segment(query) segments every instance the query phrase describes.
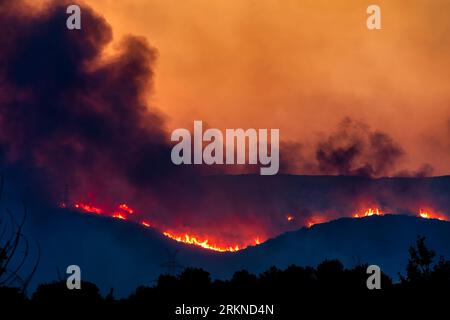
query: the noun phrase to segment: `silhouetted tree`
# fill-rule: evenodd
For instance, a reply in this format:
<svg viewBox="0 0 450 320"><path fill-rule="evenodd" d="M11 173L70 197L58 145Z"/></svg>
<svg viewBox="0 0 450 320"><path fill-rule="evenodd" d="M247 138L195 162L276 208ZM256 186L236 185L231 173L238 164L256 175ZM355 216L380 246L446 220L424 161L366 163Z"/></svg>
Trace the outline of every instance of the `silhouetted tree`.
<svg viewBox="0 0 450 320"><path fill-rule="evenodd" d="M433 268L433 264L436 253L432 250L428 248L425 243L425 237L419 235L416 241L415 246L411 246L408 251L409 255L408 263L406 269L406 279L401 275L401 281L403 285L410 287L417 287L417 288L430 285L431 275Z"/></svg>
<svg viewBox="0 0 450 320"><path fill-rule="evenodd" d="M262 285L269 288L276 289L276 288L280 283L282 271L273 265L270 269L264 272L259 276L259 280Z"/></svg>
<svg viewBox="0 0 450 320"><path fill-rule="evenodd" d="M400 288L408 291L415 290L423 290L427 289L427 292L434 291L450 290L450 261L446 260L442 257L435 263L436 252L428 248L425 243L425 237L419 236L416 241L416 245L409 248L409 257L406 269L406 277L400 276Z"/></svg>
<svg viewBox="0 0 450 320"><path fill-rule="evenodd" d="M238 290L245 290L256 286L258 282L258 278L254 275L250 273L246 270L243 270L235 272L230 282L230 283L233 287L234 288Z"/></svg>
<svg viewBox="0 0 450 320"><path fill-rule="evenodd" d="M202 269L196 268L186 268L179 276L179 281L181 288L182 292L188 292L193 289L195 289L195 295L198 297L208 297L211 286L211 282L210 273Z"/></svg>
<svg viewBox="0 0 450 320"><path fill-rule="evenodd" d="M179 288L179 282L177 277L169 274L163 274L161 275L160 275L157 281L157 289L161 291L171 291L178 290Z"/></svg>
<svg viewBox="0 0 450 320"><path fill-rule="evenodd" d="M347 288L344 278L344 267L342 263L338 260L325 260L317 266L316 274L318 279L319 285L323 291L325 288L327 291L332 290L342 290Z"/></svg>
<svg viewBox="0 0 450 320"><path fill-rule="evenodd" d="M450 261L445 259L441 256L438 262L434 265L433 270L431 274L431 282L433 286L433 287L441 289L450 289Z"/></svg>
<svg viewBox="0 0 450 320"><path fill-rule="evenodd" d="M5 305L24 304L27 302L27 298L21 289L22 288L1 286L0 289L0 297L1 305Z"/></svg>
<svg viewBox="0 0 450 320"><path fill-rule="evenodd" d="M347 287L353 290L357 290L361 292L367 292L367 286L366 282L369 275L367 273L368 264L362 264L350 269L344 271L345 282ZM392 279L388 276L385 273L381 272L381 287L383 290L387 290L393 287Z"/></svg>
<svg viewBox="0 0 450 320"><path fill-rule="evenodd" d="M69 290L65 281L59 281L46 284L42 284L38 286L32 297L32 301L39 304L71 304L75 305L80 304L98 304L103 300L100 294L99 289L96 285L90 282L82 281L81 284L81 289L77 289Z"/></svg>
<svg viewBox="0 0 450 320"><path fill-rule="evenodd" d="M38 266L40 258L40 250L37 244L37 254L36 261L31 266L31 270L25 272L30 252L30 244L28 240L22 232L27 216L27 207L23 202L23 215L21 221L17 222L14 216L9 209L6 208L4 216L0 216L0 287L13 286L17 287L24 294ZM0 199L1 201L4 183L3 176L0 176Z"/></svg>

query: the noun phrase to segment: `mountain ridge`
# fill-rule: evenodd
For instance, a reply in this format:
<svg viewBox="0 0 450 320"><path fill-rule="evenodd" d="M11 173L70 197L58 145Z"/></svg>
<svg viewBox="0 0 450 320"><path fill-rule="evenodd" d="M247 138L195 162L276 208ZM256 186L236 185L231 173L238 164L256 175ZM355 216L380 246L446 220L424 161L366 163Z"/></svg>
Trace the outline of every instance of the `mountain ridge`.
<svg viewBox="0 0 450 320"><path fill-rule="evenodd" d="M53 211L54 218L44 229L41 223L38 229L28 227L26 231L46 249L42 252L41 263L33 280L32 287L40 283L57 280L57 269L63 274L67 265L76 264L81 267L83 279L95 282L105 293L113 286L118 296L127 296L139 285L152 285L159 275L168 271L164 266L176 251L175 261L181 267L195 267L202 268L210 272L213 278L221 279L230 278L234 272L244 269L257 274L263 272L272 266L284 268L292 264L314 266L326 259L340 259L346 267L352 267L360 263L379 264L383 271L395 279L399 272L404 272L407 261L408 247L414 243L417 236L425 236L430 247L446 257L450 257L450 222L402 215L389 215L360 218L342 218L282 234L257 246L253 246L235 253L219 253L174 241L161 234L158 230L146 228L134 223L59 209Z"/></svg>

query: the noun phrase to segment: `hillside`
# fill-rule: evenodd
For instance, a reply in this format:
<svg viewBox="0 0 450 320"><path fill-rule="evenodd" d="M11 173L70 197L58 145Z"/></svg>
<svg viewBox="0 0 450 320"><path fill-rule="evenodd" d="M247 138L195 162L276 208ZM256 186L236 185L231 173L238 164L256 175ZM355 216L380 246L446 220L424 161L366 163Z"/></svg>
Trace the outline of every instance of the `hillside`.
<svg viewBox="0 0 450 320"><path fill-rule="evenodd" d="M41 261L31 289L39 283L51 281L58 278L58 269L63 278L66 265L75 264L81 266L83 279L93 281L105 292L113 286L117 295L127 295L139 285L146 284L151 285L158 275L167 271L165 264L171 259L171 255L177 250L176 261L181 266L201 267L211 272L214 278L230 277L236 270L247 269L255 274L261 272L273 265L283 268L290 264L307 265L314 265L326 259L336 258L342 261L348 268L360 263L379 264L382 270L395 278L399 271L403 272L407 261L407 250L418 235L426 236L428 245L440 254L450 257L450 222L424 219L408 216L385 215L358 219L344 218L283 234L256 247L251 247L237 253L217 253L178 243L165 237L155 230L146 228L136 224L62 210L55 210L49 213L53 218L42 221L31 220L25 233L39 242L42 249Z"/></svg>

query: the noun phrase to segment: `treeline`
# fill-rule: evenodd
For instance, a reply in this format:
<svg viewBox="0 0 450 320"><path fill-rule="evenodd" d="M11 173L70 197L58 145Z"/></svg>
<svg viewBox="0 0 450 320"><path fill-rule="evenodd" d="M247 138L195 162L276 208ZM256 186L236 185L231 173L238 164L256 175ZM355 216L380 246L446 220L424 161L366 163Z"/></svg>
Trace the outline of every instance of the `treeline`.
<svg viewBox="0 0 450 320"><path fill-rule="evenodd" d="M144 308L161 317L178 319L174 314L175 308L180 305L259 304L267 304L274 305L279 314L291 314L305 308L319 308L316 312L328 312L333 308L346 306L351 308L352 304L397 305L397 301L408 299L419 299L425 300L430 293L450 292L450 261L436 257L436 253L426 247L425 238L418 238L415 245L409 248L409 258L405 274L400 276L400 281L394 282L386 275L381 272L381 290L368 290L366 283L368 278L367 265L361 265L347 270L339 260L326 260L315 268L309 267L291 266L284 270L273 267L257 276L244 270L236 272L230 280L212 280L209 273L203 269L188 268L177 275L162 274L153 286L140 286L128 298L115 299L113 289L107 296L102 296L97 286L88 282L82 282L80 290L68 290L65 281L39 285L36 291L28 298L19 288L0 287L0 299L5 305L22 304L30 307L75 306L86 306L103 308L109 311L122 308L127 308L134 311Z"/></svg>

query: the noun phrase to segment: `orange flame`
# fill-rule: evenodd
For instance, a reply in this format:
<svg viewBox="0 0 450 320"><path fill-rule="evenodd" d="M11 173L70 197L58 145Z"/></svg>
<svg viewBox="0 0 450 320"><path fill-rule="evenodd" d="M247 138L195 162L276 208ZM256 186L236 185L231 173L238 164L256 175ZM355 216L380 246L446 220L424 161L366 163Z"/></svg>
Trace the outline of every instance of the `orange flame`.
<svg viewBox="0 0 450 320"><path fill-rule="evenodd" d="M220 252L235 252L244 249L237 245L233 246L225 247L217 246L219 245L210 244L208 239L203 240L203 241L194 236L186 234L183 235L185 236L178 236L173 234L169 232L163 232L164 235L169 238L179 242L182 242L187 244L194 245L207 249Z"/></svg>
<svg viewBox="0 0 450 320"><path fill-rule="evenodd" d="M187 244L197 246L206 249L221 252L235 252L244 249L250 245L259 245L265 241L256 236L253 241L249 241L244 245L237 245L229 246L219 245L216 243L210 243L211 239L200 240L200 237L185 233L181 235L177 235L171 232L167 231L162 233L170 239ZM134 210L124 203L121 203L117 208L117 210L112 212L111 216L116 219L127 220L127 214L134 214ZM449 221L449 219L444 214L440 214L430 209L424 209L420 208L417 215L422 218L427 219L435 219ZM105 211L89 204L79 202L74 205L75 208L81 211L89 213L101 214ZM368 208L353 215L354 218L361 218L376 215L380 216L383 215L382 211L376 207ZM309 217L305 222L305 226L309 228L316 224L325 222L330 220L322 216ZM148 220L141 220L140 222L134 221L149 229L152 225ZM289 214L285 216L288 222L294 221L295 217ZM58 205L62 208L67 208L66 203L61 203Z"/></svg>
<svg viewBox="0 0 450 320"><path fill-rule="evenodd" d="M103 211L99 208L86 204L80 203L76 203L75 205L75 209L76 208L89 213L101 214L102 212Z"/></svg>
<svg viewBox="0 0 450 320"><path fill-rule="evenodd" d="M115 218L123 220L127 220L126 219L125 215L121 214L123 213L117 212L113 214L112 217Z"/></svg>
<svg viewBox="0 0 450 320"><path fill-rule="evenodd" d="M368 208L362 213L357 213L352 216L355 218L359 218L372 216L374 215L381 216L383 215L382 211L378 208Z"/></svg>
<svg viewBox="0 0 450 320"><path fill-rule="evenodd" d="M423 218L428 219L430 218L429 213L427 212L422 211L422 209L420 209L419 212L419 216Z"/></svg>
<svg viewBox="0 0 450 320"><path fill-rule="evenodd" d="M318 224L326 222L328 219L325 218L321 216L314 216L310 217L306 220L305 225L309 228L310 228L316 224Z"/></svg>
<svg viewBox="0 0 450 320"><path fill-rule="evenodd" d="M121 209L127 213L129 214L133 214L134 212L134 210L130 208L127 204L124 203L119 205L119 209Z"/></svg>
<svg viewBox="0 0 450 320"><path fill-rule="evenodd" d="M435 219L443 221L448 221L448 218L445 216L444 215L433 212L433 210L429 209L419 209L418 216L425 219Z"/></svg>

